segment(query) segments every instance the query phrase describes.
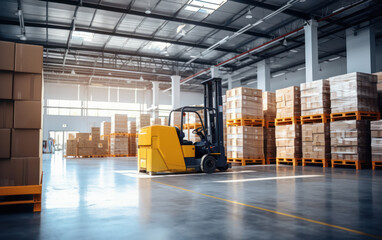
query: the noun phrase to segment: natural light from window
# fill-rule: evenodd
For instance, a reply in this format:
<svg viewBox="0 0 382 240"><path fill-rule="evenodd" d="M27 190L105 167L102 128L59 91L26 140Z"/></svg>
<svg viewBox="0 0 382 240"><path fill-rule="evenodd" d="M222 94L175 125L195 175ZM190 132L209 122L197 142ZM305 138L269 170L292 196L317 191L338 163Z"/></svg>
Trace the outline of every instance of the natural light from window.
<svg viewBox="0 0 382 240"><path fill-rule="evenodd" d="M226 1L227 0L190 0L185 8L185 10L189 11L205 13L210 14L223 5Z"/></svg>

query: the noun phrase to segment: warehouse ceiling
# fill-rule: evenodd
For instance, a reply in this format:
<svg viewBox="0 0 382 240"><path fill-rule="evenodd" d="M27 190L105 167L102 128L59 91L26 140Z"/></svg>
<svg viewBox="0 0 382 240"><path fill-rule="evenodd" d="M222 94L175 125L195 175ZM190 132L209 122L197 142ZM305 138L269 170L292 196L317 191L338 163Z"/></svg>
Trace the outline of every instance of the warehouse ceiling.
<svg viewBox="0 0 382 240"><path fill-rule="evenodd" d="M300 0L282 12L230 40L221 44L196 59L203 51L246 26L255 22L286 4L287 0L87 0L80 1L66 0L42 1L38 0L3 0L0 15L0 39L43 45L45 49L44 56L45 81L151 88L151 81L159 81L161 90L170 87L170 76L178 73L185 78L211 66L230 60L220 67L221 73L239 76L243 84L256 76L256 63L263 59L270 59L272 72L285 71L295 71L304 61L304 36L303 31L264 47L241 58L233 59L236 55L266 43L302 26L311 18L319 19L319 54L322 62L341 55L345 52L344 29L351 27L359 27L361 23L379 24L382 1L354 0L331 1L325 0ZM185 90L200 90L200 80L207 78L208 74L202 74L181 86ZM377 35L381 32L377 27Z"/></svg>

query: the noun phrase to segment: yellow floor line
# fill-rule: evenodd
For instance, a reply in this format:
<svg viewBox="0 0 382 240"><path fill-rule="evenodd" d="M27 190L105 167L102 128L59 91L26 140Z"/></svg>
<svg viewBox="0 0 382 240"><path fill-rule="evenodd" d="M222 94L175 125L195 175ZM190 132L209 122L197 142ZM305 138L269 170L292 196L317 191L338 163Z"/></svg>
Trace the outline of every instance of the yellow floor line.
<svg viewBox="0 0 382 240"><path fill-rule="evenodd" d="M160 182L155 180L151 180L151 181L174 188L185 191L200 195L211 198L216 199L234 204L235 204L248 207L255 209L272 213L288 217L305 221L321 225L346 231L361 235L367 236L372 238L381 239L382 239L382 236L379 236L370 234L356 230L327 223L310 219L294 215L276 211L272 210L243 203L235 201L217 197L210 195L183 188L168 184Z"/></svg>

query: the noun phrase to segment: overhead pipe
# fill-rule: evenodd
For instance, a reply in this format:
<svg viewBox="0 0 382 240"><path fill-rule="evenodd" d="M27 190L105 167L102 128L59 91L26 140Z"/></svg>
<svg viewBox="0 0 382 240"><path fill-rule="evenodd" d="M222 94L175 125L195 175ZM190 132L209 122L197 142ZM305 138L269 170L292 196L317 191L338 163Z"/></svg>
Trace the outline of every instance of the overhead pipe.
<svg viewBox="0 0 382 240"><path fill-rule="evenodd" d="M250 54L253 52L258 50L285 39L303 30L305 26L302 26L292 31L282 35L265 43L244 52L229 59L215 65L216 67L220 67L246 55ZM351 4L346 7L337 10L331 14L322 18L316 21L320 22L324 21L337 15L354 7L370 1L371 0L361 0L357 2L352 4ZM181 80L179 84L183 84L193 79L206 73L211 69L207 68L199 72ZM164 92L169 91L171 88L164 90Z"/></svg>

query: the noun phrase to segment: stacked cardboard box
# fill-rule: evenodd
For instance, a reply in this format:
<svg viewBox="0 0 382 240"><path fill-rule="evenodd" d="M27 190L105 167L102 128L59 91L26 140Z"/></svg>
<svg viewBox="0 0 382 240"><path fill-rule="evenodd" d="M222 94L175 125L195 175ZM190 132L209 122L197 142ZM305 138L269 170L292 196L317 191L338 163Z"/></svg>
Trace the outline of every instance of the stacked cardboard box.
<svg viewBox="0 0 382 240"><path fill-rule="evenodd" d="M111 122L108 122L105 121L101 122L100 134L101 136L110 135L111 131Z"/></svg>
<svg viewBox="0 0 382 240"><path fill-rule="evenodd" d="M320 159L331 159L330 148L330 123L314 123L312 124L302 124L302 146L303 158Z"/></svg>
<svg viewBox="0 0 382 240"><path fill-rule="evenodd" d="M133 156L137 155L137 139L135 135L129 135L128 144L128 154L129 156Z"/></svg>
<svg viewBox="0 0 382 240"><path fill-rule="evenodd" d="M111 126L110 147L110 154L113 155L127 155L128 153L128 118L126 114L115 114L112 118Z"/></svg>
<svg viewBox="0 0 382 240"><path fill-rule="evenodd" d="M128 123L128 133L131 134L135 134L137 133L137 129L136 122L130 121Z"/></svg>
<svg viewBox="0 0 382 240"><path fill-rule="evenodd" d="M250 88L239 87L231 90L227 90L226 95L226 112L227 120L244 118L242 119L263 119L263 113L262 90Z"/></svg>
<svg viewBox="0 0 382 240"><path fill-rule="evenodd" d="M42 97L43 81L42 77L43 49L41 46L36 46L6 42L0 42L0 143L0 186L38 185L41 181L42 165Z"/></svg>
<svg viewBox="0 0 382 240"><path fill-rule="evenodd" d="M300 95L300 87L293 86L287 88L276 90L276 106L277 110L276 114L276 118L282 118L297 117L301 116Z"/></svg>
<svg viewBox="0 0 382 240"><path fill-rule="evenodd" d="M175 126L180 127L181 123L181 113L179 112L173 112L171 116L171 126Z"/></svg>
<svg viewBox="0 0 382 240"><path fill-rule="evenodd" d="M68 139L66 145L66 156L75 156L73 157L82 156L107 155L109 151L108 140L104 140L100 139L100 128L96 127L91 128L91 133L77 133L75 139Z"/></svg>
<svg viewBox="0 0 382 240"><path fill-rule="evenodd" d="M371 157L370 121L366 120L348 120L345 121L330 122L331 150L332 160L358 160L360 161L369 162Z"/></svg>
<svg viewBox="0 0 382 240"><path fill-rule="evenodd" d="M265 120L274 121L274 120L276 117L276 94L272 92L263 92L262 96L263 100L263 112L264 118Z"/></svg>
<svg viewBox="0 0 382 240"><path fill-rule="evenodd" d="M370 129L371 127L371 139L372 157L372 161L382 161L382 120L378 120L380 121L372 121L371 124Z"/></svg>
<svg viewBox="0 0 382 240"><path fill-rule="evenodd" d="M265 128L263 129L264 133L264 152L265 158L271 159L275 159L276 157L276 143L275 132L275 128L273 127L269 127L271 128Z"/></svg>
<svg viewBox="0 0 382 240"><path fill-rule="evenodd" d="M161 125L166 126L168 126L168 117L160 117L161 121Z"/></svg>
<svg viewBox="0 0 382 240"><path fill-rule="evenodd" d="M331 113L337 113L359 111L378 112L377 96L377 92L376 87L377 76L370 74L356 72L329 78L330 84Z"/></svg>
<svg viewBox="0 0 382 240"><path fill-rule="evenodd" d="M157 125L161 125L161 119L159 118L151 118L150 121L150 126Z"/></svg>
<svg viewBox="0 0 382 240"><path fill-rule="evenodd" d="M264 159L263 142L263 127L239 126L231 126L227 128L227 158L233 158L256 159Z"/></svg>
<svg viewBox="0 0 382 240"><path fill-rule="evenodd" d="M330 86L328 80L318 80L313 82L303 83L300 85L301 91L301 115L303 116L319 114L330 114Z"/></svg>
<svg viewBox="0 0 382 240"><path fill-rule="evenodd" d="M144 127L150 126L150 114L140 114L137 120L137 125L138 129L140 129Z"/></svg>
<svg viewBox="0 0 382 240"><path fill-rule="evenodd" d="M382 113L382 72L377 72L379 73L375 73L373 74L377 76L377 90L378 102L379 112Z"/></svg>
<svg viewBox="0 0 382 240"><path fill-rule="evenodd" d="M98 127L91 127L91 132L90 139L93 141L99 142L100 140L100 128Z"/></svg>
<svg viewBox="0 0 382 240"><path fill-rule="evenodd" d="M128 116L125 114L114 114L113 116L112 114L111 129L111 133L127 133Z"/></svg>
<svg viewBox="0 0 382 240"><path fill-rule="evenodd" d="M289 125L275 126L276 136L276 144L277 150L276 157L279 158L301 158L302 156L301 130L301 125L295 124L293 124Z"/></svg>

